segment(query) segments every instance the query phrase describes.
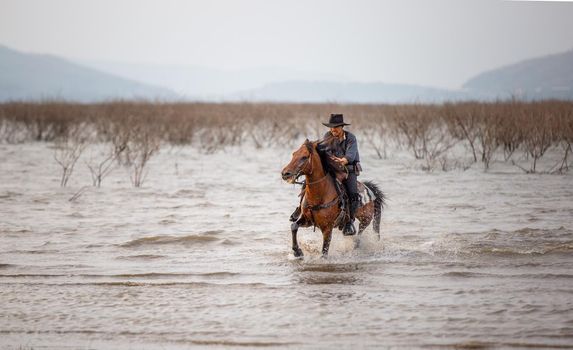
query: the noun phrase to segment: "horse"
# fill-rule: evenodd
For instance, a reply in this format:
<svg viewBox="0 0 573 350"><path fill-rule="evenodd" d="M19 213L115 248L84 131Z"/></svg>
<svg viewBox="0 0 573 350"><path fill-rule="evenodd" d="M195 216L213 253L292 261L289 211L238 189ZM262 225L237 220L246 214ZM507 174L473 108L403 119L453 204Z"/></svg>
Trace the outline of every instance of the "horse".
<svg viewBox="0 0 573 350"><path fill-rule="evenodd" d="M327 256L334 227L343 227L346 212L341 207L342 199L337 188L335 177L326 171L317 148L318 141L312 142L307 139L292 155L291 161L283 169L281 173L283 180L289 183L295 183L299 176L305 175L306 183L302 201L300 205L301 215L291 226L292 238L292 249L295 257L302 257L303 253L298 244L297 233L299 227L309 227L313 225L321 230L323 238L322 255ZM373 227L380 240L380 225L381 215L385 201L385 196L375 183L368 181L357 183L363 199L360 207L356 210L355 217L360 223L357 235L356 246L359 242L360 235L374 219ZM365 197L369 198L368 202Z"/></svg>

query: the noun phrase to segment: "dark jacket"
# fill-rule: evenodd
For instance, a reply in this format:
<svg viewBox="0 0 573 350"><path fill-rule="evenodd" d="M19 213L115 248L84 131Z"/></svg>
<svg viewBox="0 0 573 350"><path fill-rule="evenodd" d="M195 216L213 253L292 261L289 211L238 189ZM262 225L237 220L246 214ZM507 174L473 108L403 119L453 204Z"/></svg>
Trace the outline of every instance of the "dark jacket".
<svg viewBox="0 0 573 350"><path fill-rule="evenodd" d="M360 161L357 142L355 135L345 130L345 139L340 142L336 139L337 147L331 148L331 152L337 157L345 157L348 161L348 165L354 165ZM334 138L330 131L325 133L323 140Z"/></svg>

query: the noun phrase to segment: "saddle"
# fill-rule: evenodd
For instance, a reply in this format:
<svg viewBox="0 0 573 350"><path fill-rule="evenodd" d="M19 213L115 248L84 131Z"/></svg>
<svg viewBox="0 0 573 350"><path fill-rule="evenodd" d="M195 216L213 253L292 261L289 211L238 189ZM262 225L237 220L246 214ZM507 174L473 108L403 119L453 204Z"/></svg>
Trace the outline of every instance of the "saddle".
<svg viewBox="0 0 573 350"><path fill-rule="evenodd" d="M338 216L335 221L334 227L338 227L339 230L342 230L344 226L350 219L350 202L348 194L345 187L342 182L338 178L331 174L335 180L334 182L338 197L338 205L341 210ZM306 182L303 181L301 191L299 194L300 200L299 205L295 211L291 216L290 220L294 222L299 218L302 213L300 209L304 204L304 197ZM360 182L359 186L363 185Z"/></svg>
<svg viewBox="0 0 573 350"><path fill-rule="evenodd" d="M334 138L328 138L319 142L317 149L319 155L324 169L329 174L335 179L335 186L338 197L338 205L341 210L335 221L334 227L338 227L341 231L350 218L350 199L343 182L348 176L349 167L354 167L352 171L360 171L359 165L353 165L345 166L338 163L330 157L340 151ZM299 206L291 216L290 220L294 222L302 215L300 208L304 205L304 192L306 184L303 180L301 191L299 195L300 199ZM321 208L309 208L312 210L317 210ZM358 183L359 189L362 185L359 181Z"/></svg>

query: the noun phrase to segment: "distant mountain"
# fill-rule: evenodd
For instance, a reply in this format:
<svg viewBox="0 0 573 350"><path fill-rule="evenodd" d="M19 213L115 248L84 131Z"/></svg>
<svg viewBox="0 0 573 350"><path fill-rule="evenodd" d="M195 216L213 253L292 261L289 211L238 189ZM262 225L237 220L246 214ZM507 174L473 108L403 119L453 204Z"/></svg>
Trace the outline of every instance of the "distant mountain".
<svg viewBox="0 0 573 350"><path fill-rule="evenodd" d="M214 100L224 100L240 91L255 89L270 83L289 80L346 80L344 77L326 73L314 72L278 67L264 67L241 70L224 70L192 65L135 64L131 63L96 61L80 61L81 64L115 75L153 85L168 88L189 99Z"/></svg>
<svg viewBox="0 0 573 350"><path fill-rule="evenodd" d="M556 99L567 100L573 100L573 49L566 52L527 60L480 74L466 82L461 90L449 90L412 85L391 84L379 83L333 82L319 81L312 82L304 81L291 81L271 83L259 88L234 94L231 98L241 100L267 101L334 102L375 103L410 103L414 102L429 103L439 103L449 101L474 100L489 100L517 98L523 100Z"/></svg>
<svg viewBox="0 0 573 350"><path fill-rule="evenodd" d="M460 92L420 86L394 84L349 82L347 78L326 73L302 71L284 68L268 67L235 71L228 71L196 66L182 66L83 61L82 64L119 76L159 86L168 87L186 98L202 100L233 101L318 102L332 101L360 103L441 102L459 99L466 95Z"/></svg>
<svg viewBox="0 0 573 350"><path fill-rule="evenodd" d="M268 84L260 88L241 92L229 97L236 100L259 101L282 101L317 102L364 103L440 103L446 101L462 100L466 97L464 93L456 91L413 85L397 84L348 82L306 81L288 81Z"/></svg>
<svg viewBox="0 0 573 350"><path fill-rule="evenodd" d="M169 89L156 87L123 78L118 77L76 64L56 56L22 53L0 45L0 101L20 100L61 99L84 102L97 101L120 98L174 99L178 96Z"/></svg>
<svg viewBox="0 0 573 350"><path fill-rule="evenodd" d="M527 100L548 99L558 99L573 100L573 49L566 52L527 60L480 74L466 82L463 86L465 92L479 99L509 98L514 97Z"/></svg>
<svg viewBox="0 0 573 350"><path fill-rule="evenodd" d="M573 100L573 50L563 53L528 60L480 74L469 80L458 90L449 90L423 86L374 82L353 82L344 77L326 73L302 71L285 68L267 67L236 71L228 71L195 66L154 65L105 62L85 62L77 63L54 56L22 53L0 45L0 101L17 100L62 99L73 101L87 102L114 99L143 99L211 101L319 102L364 103L440 103L448 101L506 99L513 97L526 100L537 99L556 99Z"/></svg>

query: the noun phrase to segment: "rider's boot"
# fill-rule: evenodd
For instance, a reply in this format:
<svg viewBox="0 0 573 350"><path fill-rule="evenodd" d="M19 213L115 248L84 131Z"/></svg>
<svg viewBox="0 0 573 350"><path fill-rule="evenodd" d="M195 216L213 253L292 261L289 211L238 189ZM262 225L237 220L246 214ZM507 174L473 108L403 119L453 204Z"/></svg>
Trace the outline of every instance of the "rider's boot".
<svg viewBox="0 0 573 350"><path fill-rule="evenodd" d="M293 222L297 221L301 214L300 206L297 206L295 210L291 215L289 219L292 223Z"/></svg>
<svg viewBox="0 0 573 350"><path fill-rule="evenodd" d="M347 236L351 236L356 234L356 230L354 226L355 214L356 211L358 207L359 201L360 196L355 196L350 200L350 204L349 211L350 217L349 221L345 224L345 226L343 230L343 235Z"/></svg>
<svg viewBox="0 0 573 350"><path fill-rule="evenodd" d="M351 236L356 234L356 230L354 226L354 219L351 218L345 225L344 229L343 230L343 235L346 236Z"/></svg>

